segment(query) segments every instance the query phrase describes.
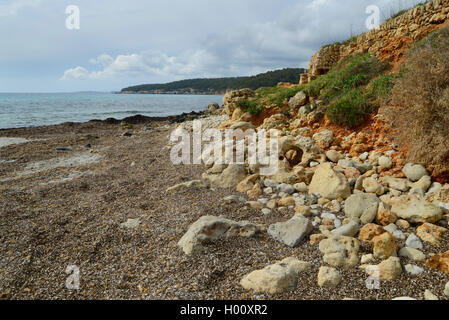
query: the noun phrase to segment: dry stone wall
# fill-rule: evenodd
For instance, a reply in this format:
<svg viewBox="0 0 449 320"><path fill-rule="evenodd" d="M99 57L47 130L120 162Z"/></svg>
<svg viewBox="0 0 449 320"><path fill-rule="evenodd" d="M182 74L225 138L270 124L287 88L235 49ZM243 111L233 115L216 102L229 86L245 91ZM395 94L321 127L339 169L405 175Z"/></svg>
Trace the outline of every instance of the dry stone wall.
<svg viewBox="0 0 449 320"><path fill-rule="evenodd" d="M387 61L393 64L401 61L406 50L415 42L428 35L431 31L442 28L449 20L449 0L433 0L409 10L405 13L382 24L379 28L360 35L353 41L347 44L336 44L325 46L312 56L307 75L302 74L300 84L306 83L329 71L342 58L356 54L369 52L382 60Z"/></svg>

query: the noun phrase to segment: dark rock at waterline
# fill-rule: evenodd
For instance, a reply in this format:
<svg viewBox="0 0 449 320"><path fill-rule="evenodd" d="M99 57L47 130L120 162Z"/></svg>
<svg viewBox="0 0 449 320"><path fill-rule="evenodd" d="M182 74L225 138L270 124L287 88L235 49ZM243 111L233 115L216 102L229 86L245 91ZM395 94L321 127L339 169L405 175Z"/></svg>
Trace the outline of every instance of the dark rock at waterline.
<svg viewBox="0 0 449 320"><path fill-rule="evenodd" d="M193 120L201 117L205 115L204 111L197 112L193 111L188 113L183 113L179 115L170 116L162 117L150 117L138 114L133 116L127 117L122 119L108 118L104 120L99 120L95 119L88 122L102 122L108 124L120 124L121 122L125 122L131 124L139 124L156 121L168 121L171 123L181 123L189 120Z"/></svg>

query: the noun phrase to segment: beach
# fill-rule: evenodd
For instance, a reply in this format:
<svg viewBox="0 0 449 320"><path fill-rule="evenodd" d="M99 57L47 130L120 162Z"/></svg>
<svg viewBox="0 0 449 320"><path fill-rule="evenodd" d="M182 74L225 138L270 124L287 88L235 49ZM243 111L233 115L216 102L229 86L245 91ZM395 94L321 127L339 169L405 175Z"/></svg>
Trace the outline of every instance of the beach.
<svg viewBox="0 0 449 320"><path fill-rule="evenodd" d="M324 259L317 245L305 240L300 246L293 248L276 241L265 232L255 237L230 237L212 241L203 252L187 255L176 245L193 223L203 216L220 216L237 221L247 220L267 227L271 224L289 219L294 213L293 209L281 210L274 209L271 214L265 215L238 201L231 202L222 200L231 195L246 197L246 193L239 193L233 188L186 187L167 192L168 188L180 183L198 179L206 169L200 165L172 165L167 145L170 134L179 124L166 120L150 120L124 127L120 122L100 121L28 128L0 130L0 213L0 299L299 299L390 299L402 296L420 297L426 289L442 293L446 279L445 274L433 268L424 267L424 261L413 263L425 269L418 277L406 274L393 281L382 281L379 289L373 290L367 289L365 271L357 268L342 270L341 284L335 288L320 287L315 279ZM248 273L291 256L311 263L311 268L300 274L297 287L290 291L275 294L246 291L239 282ZM67 266L79 267L79 289L67 289ZM424 251L437 253L449 250L449 236L446 232L438 248L424 242ZM361 242L358 257L372 252L372 243ZM400 257L402 264L407 264L407 258Z"/></svg>

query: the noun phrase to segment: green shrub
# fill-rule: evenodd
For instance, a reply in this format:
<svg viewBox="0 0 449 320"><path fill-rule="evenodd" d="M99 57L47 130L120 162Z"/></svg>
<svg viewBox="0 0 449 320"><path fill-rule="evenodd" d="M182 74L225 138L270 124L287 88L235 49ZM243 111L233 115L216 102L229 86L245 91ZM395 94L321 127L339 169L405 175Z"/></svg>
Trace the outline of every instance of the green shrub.
<svg viewBox="0 0 449 320"><path fill-rule="evenodd" d="M394 85L394 80L398 78L398 76L396 75L382 75L376 79L371 82L369 87L367 91L367 94L370 98L378 100L382 100L390 96L392 89Z"/></svg>
<svg viewBox="0 0 449 320"><path fill-rule="evenodd" d="M248 112L253 115L260 115L263 110L263 106L261 106L256 102L258 101L251 101L246 99L238 102L237 104L243 111Z"/></svg>
<svg viewBox="0 0 449 320"><path fill-rule="evenodd" d="M346 93L335 101L333 104L328 107L326 113L332 123L334 123L352 128L359 125L365 121L369 115L373 112L375 108L370 104L366 97L361 90L354 89Z"/></svg>
<svg viewBox="0 0 449 320"><path fill-rule="evenodd" d="M388 64L380 61L369 54L364 54L362 55L357 55L344 59L335 66L332 70L309 83L305 89L310 96L317 97L326 102L330 102L334 99L337 98L354 89L368 84L370 80L379 75L389 68Z"/></svg>

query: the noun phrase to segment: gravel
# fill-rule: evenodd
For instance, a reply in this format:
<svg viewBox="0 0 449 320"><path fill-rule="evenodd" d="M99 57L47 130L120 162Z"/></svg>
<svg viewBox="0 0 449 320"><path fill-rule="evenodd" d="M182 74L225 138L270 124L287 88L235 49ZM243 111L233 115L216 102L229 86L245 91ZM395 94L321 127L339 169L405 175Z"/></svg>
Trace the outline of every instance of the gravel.
<svg viewBox="0 0 449 320"><path fill-rule="evenodd" d="M367 290L366 285L367 275L361 269L341 270L342 282L334 289L319 288L317 281L318 269L324 264L317 246L305 241L296 248L291 248L264 234L257 238L232 237L209 244L205 253L189 256L184 255L177 243L191 224L204 215L221 215L233 220L246 220L267 225L290 219L295 212L290 209L281 212L274 210L268 215L246 208L243 203L222 201L227 196L241 194L229 189L182 188L170 194L164 191L173 185L200 178L205 169L201 166L175 166L169 160L169 150L165 149L169 133L175 127L164 122L152 123L151 130L142 130L143 125L135 125L131 137L121 136L126 130L119 125L96 122L81 124L69 123L57 126L0 130L0 136L45 140L5 146L1 151L0 160L5 160L0 167L0 180L13 176L32 163L54 163L62 154L54 149L62 145L73 149L63 155L78 154L86 151L85 146L90 143L92 152L100 157L97 161L82 163L76 162L69 166L56 166L0 183L0 298L5 299L297 299L388 299L405 296L421 299L425 289L432 288L432 292L441 297L448 279L443 273L427 267L421 261L412 263L425 269L421 275L412 277L404 272L397 281L382 281L379 290ZM298 287L294 291L274 295L253 293L245 290L238 284L244 275L290 256L312 263L312 268L301 276ZM67 267L74 265L80 269L80 290L66 289ZM449 239L446 234L440 248L424 244L425 252L441 252L449 250ZM362 244L359 255L372 253L372 244ZM62 179L74 172L84 173L67 180ZM409 264L410 260L400 257L402 265Z"/></svg>

